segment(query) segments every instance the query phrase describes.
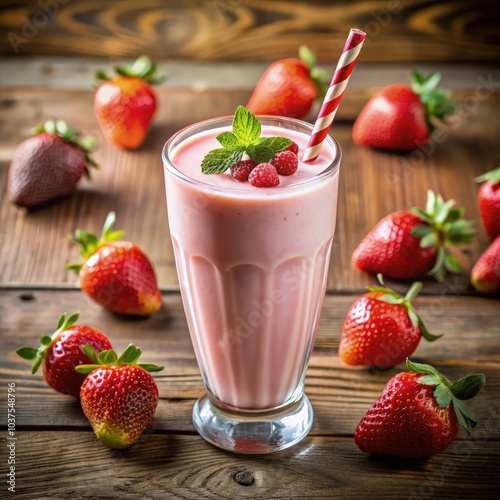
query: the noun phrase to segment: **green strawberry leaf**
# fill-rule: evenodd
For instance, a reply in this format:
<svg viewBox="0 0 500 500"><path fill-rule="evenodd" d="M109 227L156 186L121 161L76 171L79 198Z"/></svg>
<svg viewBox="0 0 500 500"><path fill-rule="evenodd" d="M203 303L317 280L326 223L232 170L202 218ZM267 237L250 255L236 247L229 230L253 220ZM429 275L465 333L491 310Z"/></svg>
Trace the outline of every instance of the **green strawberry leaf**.
<svg viewBox="0 0 500 500"><path fill-rule="evenodd" d="M468 406L463 403L457 398L453 396L452 399L456 415L460 424L467 432L469 434L471 433L473 428L477 425L477 417L475 413Z"/></svg>
<svg viewBox="0 0 500 500"><path fill-rule="evenodd" d="M81 348L81 349L84 353L85 354L90 358L93 363L98 364L98 357L93 347L89 345L86 345Z"/></svg>
<svg viewBox="0 0 500 500"><path fill-rule="evenodd" d="M433 232L435 230L429 225L417 225L412 228L410 234L413 236L417 238L422 238Z"/></svg>
<svg viewBox="0 0 500 500"><path fill-rule="evenodd" d="M474 179L476 183L477 182L483 182L490 181L492 185L495 185L500 182L500 167L497 168L490 171L489 171Z"/></svg>
<svg viewBox="0 0 500 500"><path fill-rule="evenodd" d="M461 400L467 400L472 398L476 396L481 390L485 383L485 375L481 373L477 374L469 375L460 379L454 383L451 387L452 392L455 397Z"/></svg>
<svg viewBox="0 0 500 500"><path fill-rule="evenodd" d="M163 370L164 367L163 366L159 366L152 364L139 364L138 366L149 372L154 372Z"/></svg>
<svg viewBox="0 0 500 500"><path fill-rule="evenodd" d="M431 385L436 386L440 384L441 382L436 376L432 375L425 375L423 376L418 378L418 382L421 384L426 385Z"/></svg>
<svg viewBox="0 0 500 500"><path fill-rule="evenodd" d="M447 251L445 252L444 261L444 266L446 270L452 273L459 274L463 271L458 261L454 255Z"/></svg>
<svg viewBox="0 0 500 500"><path fill-rule="evenodd" d="M441 383L437 385L434 391L434 395L438 404L442 408L447 408L451 402L452 398L452 394L448 387L445 384Z"/></svg>
<svg viewBox="0 0 500 500"><path fill-rule="evenodd" d="M137 364L137 362L142 353L142 349L139 348L132 344L129 344L125 350L118 359L118 364Z"/></svg>
<svg viewBox="0 0 500 500"><path fill-rule="evenodd" d="M111 365L116 363L118 359L118 357L115 351L113 350L104 350L99 353L98 358L98 363L102 365Z"/></svg>
<svg viewBox="0 0 500 500"><path fill-rule="evenodd" d="M134 61L131 65L118 67L115 68L116 73L120 75L135 78L140 78L150 85L155 85L161 83L165 80L165 76L157 74L157 65L151 61L149 57L142 55Z"/></svg>
<svg viewBox="0 0 500 500"><path fill-rule="evenodd" d="M436 369L431 365L414 362L407 358L406 363L408 369L413 372L418 374L422 374L431 375L437 377L439 381L442 377L437 369Z"/></svg>
<svg viewBox="0 0 500 500"><path fill-rule="evenodd" d="M24 347L17 349L16 352L18 355L24 359L31 360L35 359L36 356L38 352L38 349L33 348L29 347Z"/></svg>

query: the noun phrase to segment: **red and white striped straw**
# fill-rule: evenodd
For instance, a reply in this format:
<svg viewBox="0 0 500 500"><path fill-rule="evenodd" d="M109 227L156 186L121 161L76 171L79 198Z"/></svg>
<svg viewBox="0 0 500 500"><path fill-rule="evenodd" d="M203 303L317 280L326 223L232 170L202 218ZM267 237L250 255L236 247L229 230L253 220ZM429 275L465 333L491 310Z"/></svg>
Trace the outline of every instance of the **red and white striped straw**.
<svg viewBox="0 0 500 500"><path fill-rule="evenodd" d="M318 157L321 151L324 140L328 134L330 128L356 62L359 53L362 47L366 35L363 31L356 29L351 29L335 71L330 85L313 128L313 131L302 159L305 162L312 162Z"/></svg>

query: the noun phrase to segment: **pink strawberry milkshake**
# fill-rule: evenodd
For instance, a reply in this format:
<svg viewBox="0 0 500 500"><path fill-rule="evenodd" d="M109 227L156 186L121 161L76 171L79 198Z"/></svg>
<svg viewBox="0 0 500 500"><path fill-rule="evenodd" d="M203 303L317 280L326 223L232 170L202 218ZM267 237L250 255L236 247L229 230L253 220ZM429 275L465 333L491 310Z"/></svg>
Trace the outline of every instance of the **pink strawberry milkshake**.
<svg viewBox="0 0 500 500"><path fill-rule="evenodd" d="M325 141L321 155L313 164L300 163L297 172L290 176L280 176L280 185L272 188L260 188L233 180L228 172L208 175L201 172L201 162L206 153L220 146L215 137L221 132L231 129L231 116L196 124L177 133L166 145L164 151L165 177L169 222L184 307L197 360L212 403L222 408L251 411L282 407L301 399L307 365L312 348L324 297L331 245L335 230L340 152L338 145L330 136ZM313 126L297 120L261 117L262 135L288 137L299 145L299 159L306 146Z"/></svg>

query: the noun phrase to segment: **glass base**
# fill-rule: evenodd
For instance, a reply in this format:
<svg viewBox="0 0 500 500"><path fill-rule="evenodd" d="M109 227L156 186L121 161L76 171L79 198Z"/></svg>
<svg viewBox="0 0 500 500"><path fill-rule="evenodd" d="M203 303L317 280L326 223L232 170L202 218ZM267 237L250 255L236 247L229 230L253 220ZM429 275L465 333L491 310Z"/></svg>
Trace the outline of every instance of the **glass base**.
<svg viewBox="0 0 500 500"><path fill-rule="evenodd" d="M203 438L212 444L225 450L241 454L265 454L285 449L294 445L300 441L308 434L313 422L313 410L308 398L304 393L299 400L279 410L247 413L222 410L211 403L207 395L202 396L196 403L193 409L193 421L196 429Z"/></svg>

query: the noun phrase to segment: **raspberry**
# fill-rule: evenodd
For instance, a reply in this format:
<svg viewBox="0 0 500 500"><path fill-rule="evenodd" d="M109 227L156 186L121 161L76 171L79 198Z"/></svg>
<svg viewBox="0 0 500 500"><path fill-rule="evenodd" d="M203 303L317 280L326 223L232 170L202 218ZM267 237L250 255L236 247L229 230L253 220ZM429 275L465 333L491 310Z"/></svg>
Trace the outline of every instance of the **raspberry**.
<svg viewBox="0 0 500 500"><path fill-rule="evenodd" d="M279 185L280 182L278 174L275 167L269 163L261 163L254 168L249 175L248 179L251 184L256 187L273 187Z"/></svg>
<svg viewBox="0 0 500 500"><path fill-rule="evenodd" d="M291 151L285 150L277 153L270 163L276 168L278 174L286 176L291 175L295 173L298 167L298 158L296 154Z"/></svg>
<svg viewBox="0 0 500 500"><path fill-rule="evenodd" d="M231 176L233 179L239 182L247 182L250 173L258 164L253 160L249 159L247 160L241 160L234 165L230 168Z"/></svg>
<svg viewBox="0 0 500 500"><path fill-rule="evenodd" d="M292 140L292 144L285 149L284 151L290 151L294 153L296 155L298 155L299 150L299 146L294 142Z"/></svg>

